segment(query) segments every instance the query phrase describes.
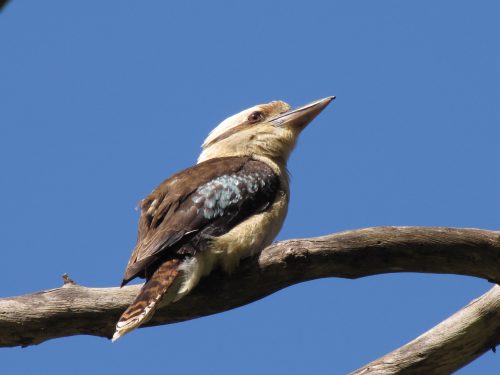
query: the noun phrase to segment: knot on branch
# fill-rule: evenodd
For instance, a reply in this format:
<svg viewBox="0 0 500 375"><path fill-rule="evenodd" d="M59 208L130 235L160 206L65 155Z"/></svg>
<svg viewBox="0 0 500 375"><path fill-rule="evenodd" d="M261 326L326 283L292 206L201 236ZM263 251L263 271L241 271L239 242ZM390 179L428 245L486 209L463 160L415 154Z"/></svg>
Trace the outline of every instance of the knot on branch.
<svg viewBox="0 0 500 375"><path fill-rule="evenodd" d="M67 273L65 273L62 275L63 281L63 287L66 287L73 286L77 285L75 281L71 279Z"/></svg>

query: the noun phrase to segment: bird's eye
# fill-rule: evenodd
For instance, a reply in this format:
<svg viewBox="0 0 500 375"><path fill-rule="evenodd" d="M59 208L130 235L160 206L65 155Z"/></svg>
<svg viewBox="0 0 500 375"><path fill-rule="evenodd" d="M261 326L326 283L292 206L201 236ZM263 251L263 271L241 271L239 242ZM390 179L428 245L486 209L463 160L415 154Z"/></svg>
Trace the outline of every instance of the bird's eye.
<svg viewBox="0 0 500 375"><path fill-rule="evenodd" d="M264 117L263 113L259 111L256 111L252 113L248 116L248 119L247 119L249 123L255 123L260 121L264 119Z"/></svg>

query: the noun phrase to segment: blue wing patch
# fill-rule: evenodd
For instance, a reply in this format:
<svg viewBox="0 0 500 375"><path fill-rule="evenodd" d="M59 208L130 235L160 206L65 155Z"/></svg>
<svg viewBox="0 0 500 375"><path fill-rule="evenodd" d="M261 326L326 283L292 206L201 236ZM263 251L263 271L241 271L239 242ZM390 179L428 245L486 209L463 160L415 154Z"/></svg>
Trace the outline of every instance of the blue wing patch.
<svg viewBox="0 0 500 375"><path fill-rule="evenodd" d="M208 220L223 216L227 212L227 208L236 206L243 200L251 198L261 189L266 188L266 178L258 173L243 174L222 175L199 187L191 198L193 203L198 206L198 213L202 212L204 217Z"/></svg>

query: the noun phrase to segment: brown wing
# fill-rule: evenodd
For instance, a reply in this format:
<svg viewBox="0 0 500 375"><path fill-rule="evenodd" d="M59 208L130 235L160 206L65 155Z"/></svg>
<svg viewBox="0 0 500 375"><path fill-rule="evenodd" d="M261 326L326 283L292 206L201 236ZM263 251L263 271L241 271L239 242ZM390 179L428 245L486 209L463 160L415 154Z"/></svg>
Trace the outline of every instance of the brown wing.
<svg viewBox="0 0 500 375"><path fill-rule="evenodd" d="M205 237L221 235L246 217L267 207L273 201L279 185L279 179L266 164L247 157L228 157L208 160L174 175L158 186L141 204L142 213L139 223L138 241L127 266L122 285L137 276L146 276L146 270L156 262L186 251L181 249L182 245L191 240L198 243Z"/></svg>

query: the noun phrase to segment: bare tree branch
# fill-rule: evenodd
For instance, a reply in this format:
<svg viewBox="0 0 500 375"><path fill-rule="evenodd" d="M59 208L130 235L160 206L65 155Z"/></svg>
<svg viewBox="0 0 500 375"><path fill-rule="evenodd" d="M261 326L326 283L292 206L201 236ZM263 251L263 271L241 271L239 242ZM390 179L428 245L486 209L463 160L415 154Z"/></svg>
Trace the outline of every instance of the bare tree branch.
<svg viewBox="0 0 500 375"><path fill-rule="evenodd" d="M383 273L406 272L444 273L476 276L496 283L500 282L500 232L474 229L411 227L379 227L344 232L317 238L283 241L270 246L257 256L244 260L235 273L229 276L217 271L208 277L190 294L180 301L158 311L148 325L158 325L187 320L228 310L255 301L290 285L309 280L326 277L356 278ZM81 334L111 337L116 320L137 293L140 286L117 288L88 288L77 285L67 278L63 287L22 296L0 299L0 346L34 345L52 338ZM500 342L500 323L499 288L495 287L491 291L421 337L354 373L400 374L421 373L434 374L449 373L450 369L460 368ZM426 365L438 370L432 372Z"/></svg>
<svg viewBox="0 0 500 375"><path fill-rule="evenodd" d="M490 349L496 351L496 347L500 342L500 286L496 285L486 293L470 303L465 307L447 319L414 340L400 348L353 372L351 375L378 374L382 375L391 374L419 374L448 375L464 366Z"/></svg>

